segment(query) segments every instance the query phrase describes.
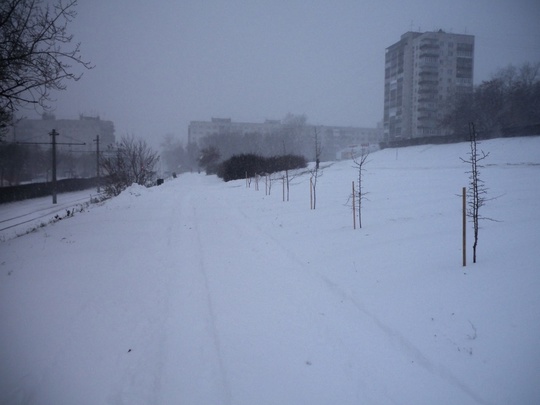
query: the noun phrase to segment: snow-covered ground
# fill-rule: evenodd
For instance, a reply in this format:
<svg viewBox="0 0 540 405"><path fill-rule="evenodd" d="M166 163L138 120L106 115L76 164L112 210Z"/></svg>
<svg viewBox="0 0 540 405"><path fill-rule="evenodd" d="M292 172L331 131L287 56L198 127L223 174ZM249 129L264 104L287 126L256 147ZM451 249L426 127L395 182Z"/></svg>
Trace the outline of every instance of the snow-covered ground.
<svg viewBox="0 0 540 405"><path fill-rule="evenodd" d="M52 204L52 197L40 198L26 200L2 204L0 204L0 242L23 234L37 227L46 225L55 220L55 216L62 217L67 216L68 211L71 212L83 210L91 201L100 201L104 195L93 189L88 190L66 193L58 195L56 204Z"/></svg>
<svg viewBox="0 0 540 405"><path fill-rule="evenodd" d="M492 200L484 208L483 215L498 220L481 223L477 264L470 263L472 237L468 242L469 266L461 267L461 188L468 183L467 167L458 157L467 157L468 144L388 149L371 154L363 184L369 200L364 201L362 229L352 230L352 214L347 202L356 172L350 160L329 165L317 185L317 210L310 210L308 175L294 179L289 202L282 202L281 184L273 184L271 196L240 181L225 183L213 176L186 174L150 190L134 186L116 198L20 237L2 233L0 245L0 404L233 404L540 404L540 137L488 140L480 146L491 153L482 174ZM8 216L15 207L0 205L0 215Z"/></svg>

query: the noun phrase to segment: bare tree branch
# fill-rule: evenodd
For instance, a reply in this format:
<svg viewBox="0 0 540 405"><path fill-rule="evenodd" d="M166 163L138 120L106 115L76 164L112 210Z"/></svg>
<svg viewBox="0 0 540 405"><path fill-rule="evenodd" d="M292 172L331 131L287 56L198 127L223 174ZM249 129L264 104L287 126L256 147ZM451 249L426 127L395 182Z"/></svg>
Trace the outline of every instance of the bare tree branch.
<svg viewBox="0 0 540 405"><path fill-rule="evenodd" d="M362 201L366 199L366 193L363 186L363 178L365 167L369 161L368 162L369 153L362 149L359 157L351 150L351 154L353 157L354 166L358 169L358 183L356 193L354 200L357 205L357 212L358 218L359 228L362 228Z"/></svg>
<svg viewBox="0 0 540 405"><path fill-rule="evenodd" d="M310 179L311 195L311 209L316 209L317 197L316 191L317 187L317 181L320 176L322 176L322 170L320 170L320 160L322 152L322 148L320 142L319 131L316 127L314 130L314 140L315 164L314 168L310 169L309 171L311 175Z"/></svg>
<svg viewBox="0 0 540 405"><path fill-rule="evenodd" d="M478 242L479 228L479 220L490 219L480 216L480 209L484 206L486 201L487 189L481 176L481 170L484 166L480 163L490 155L482 150L478 151L478 147L477 136L474 123L470 122L470 150L468 159L459 158L464 162L471 165L471 170L467 172L469 175L469 186L467 190L467 215L473 224L474 235L473 250L473 263L476 263L476 255Z"/></svg>
<svg viewBox="0 0 540 405"><path fill-rule="evenodd" d="M73 67L77 65L87 69L93 68L90 62L84 61L80 54L80 43L76 43L69 47L74 37L68 33L68 26L76 16L77 0L64 1L58 0L51 6L40 0L5 0L0 3L0 125L6 125L18 108L31 103L47 111L51 102L50 91L66 89L65 80L79 81L83 73L75 73Z"/></svg>
<svg viewBox="0 0 540 405"><path fill-rule="evenodd" d="M156 174L154 169L159 160L158 154L150 148L144 140L140 139L136 139L132 136L124 136L119 143L109 148L109 156L101 159L100 164L102 171L107 177L105 190L108 195L117 195L126 188L135 183L141 185L149 185L154 179Z"/></svg>

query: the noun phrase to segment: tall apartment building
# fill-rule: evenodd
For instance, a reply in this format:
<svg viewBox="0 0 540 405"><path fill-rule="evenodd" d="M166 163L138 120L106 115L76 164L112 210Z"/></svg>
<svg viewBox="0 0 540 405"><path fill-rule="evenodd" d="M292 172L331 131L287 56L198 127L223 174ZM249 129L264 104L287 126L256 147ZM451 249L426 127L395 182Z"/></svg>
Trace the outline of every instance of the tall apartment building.
<svg viewBox="0 0 540 405"><path fill-rule="evenodd" d="M408 32L402 35L400 41L386 48L385 61L384 116L384 141L446 135L445 131L439 127L439 120L444 116L450 96L460 93L473 93L474 35L452 34L440 30L435 32Z"/></svg>

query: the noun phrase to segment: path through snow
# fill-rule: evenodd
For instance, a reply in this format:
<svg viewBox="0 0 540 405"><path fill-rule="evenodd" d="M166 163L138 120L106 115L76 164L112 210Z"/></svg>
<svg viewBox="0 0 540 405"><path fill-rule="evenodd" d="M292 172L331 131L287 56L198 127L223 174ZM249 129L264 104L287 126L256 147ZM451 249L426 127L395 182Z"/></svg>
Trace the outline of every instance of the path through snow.
<svg viewBox="0 0 540 405"><path fill-rule="evenodd" d="M536 167L489 168L487 174L498 189L511 191L496 216L513 219L486 231L482 261L472 269L461 270L458 245L453 235L460 233L454 217L462 167L444 163L432 170L415 167L415 158L397 162L393 156L370 175L377 181L370 184L373 199L365 230L352 231L338 188L349 189L351 171L346 163L334 165L321 182L317 212L308 210L299 194L309 180L298 177L291 203L282 203L280 196L244 188L242 181L223 183L212 176L186 174L151 190L134 186L116 198L27 235L2 242L0 265L0 404L212 404L235 405L296 404L407 404L411 403L466 404L505 403L511 398L529 399L535 395L533 366L539 354L534 343L538 333L538 279L532 247L538 243L537 212L530 209L530 202L539 196ZM528 247L512 256L500 252L500 232L514 236L508 243ZM428 183L431 192L419 205L415 190ZM406 184L393 173L402 172L405 166ZM444 148L418 151L423 156ZM400 158L418 149L404 149ZM455 150L446 162L454 162Z"/></svg>

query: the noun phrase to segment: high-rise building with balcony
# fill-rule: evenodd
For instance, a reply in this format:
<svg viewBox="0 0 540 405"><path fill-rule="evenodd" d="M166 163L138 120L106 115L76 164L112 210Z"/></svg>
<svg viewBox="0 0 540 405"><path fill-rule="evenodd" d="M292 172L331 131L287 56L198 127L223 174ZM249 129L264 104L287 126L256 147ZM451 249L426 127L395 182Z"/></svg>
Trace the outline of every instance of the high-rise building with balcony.
<svg viewBox="0 0 540 405"><path fill-rule="evenodd" d="M402 35L400 41L386 48L385 61L384 114L384 141L447 135L445 130L438 125L447 110L450 97L456 94L473 93L474 41L473 35L447 33L440 30L433 32L408 32Z"/></svg>

